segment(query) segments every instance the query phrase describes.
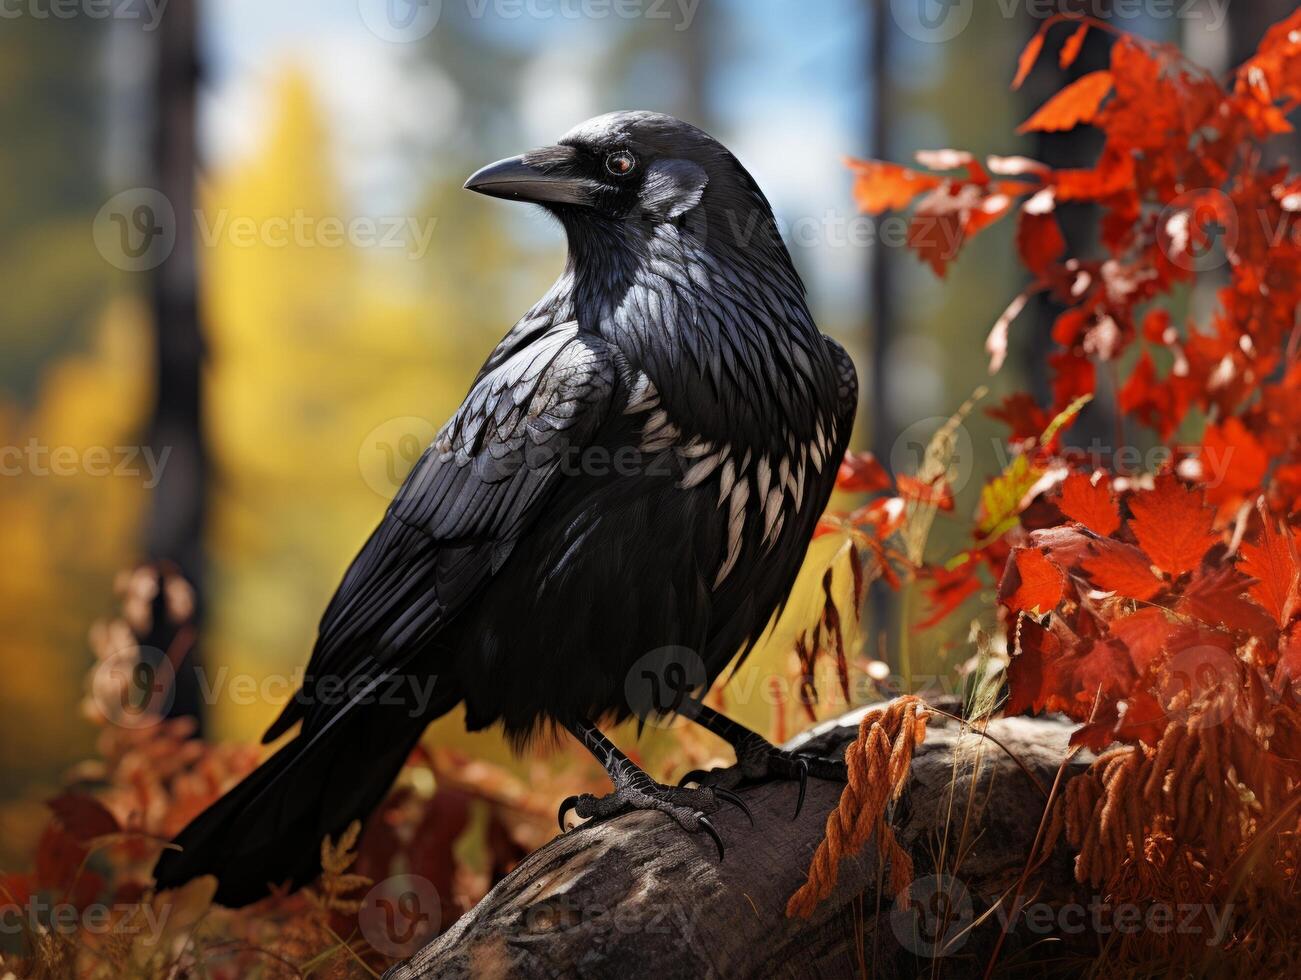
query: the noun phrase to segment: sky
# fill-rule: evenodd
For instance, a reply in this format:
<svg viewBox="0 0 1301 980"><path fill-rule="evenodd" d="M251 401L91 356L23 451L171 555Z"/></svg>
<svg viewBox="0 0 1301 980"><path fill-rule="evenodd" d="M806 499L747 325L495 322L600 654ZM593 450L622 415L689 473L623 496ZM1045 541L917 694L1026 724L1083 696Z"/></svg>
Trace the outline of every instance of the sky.
<svg viewBox="0 0 1301 980"><path fill-rule="evenodd" d="M305 71L336 135L332 161L352 208L374 215L412 209L431 179L459 176L439 172L450 147L487 139L473 129L488 122L466 117L455 80L419 44L388 41L373 30L380 0L211 0L202 7L201 36L207 72L199 141L207 166L221 168L255 152L265 136L275 81L290 63ZM702 100L720 127L714 132L745 163L765 190L808 282L835 311L862 309L866 248L851 246L850 178L842 157L867 154L867 13L861 0L828 0L795 4L769 0L712 0L715 23L711 68ZM552 140L584 118L608 109L598 83L616 35L625 25L606 11L624 0L428 0L445 16L444 4L464 3L481 15L470 22L486 43L525 59L516 115L521 129L514 151ZM650 55L632 67L631 86L645 89L646 105L669 102L682 80ZM695 0L627 0L690 28ZM539 223L520 217L519 236L536 235Z"/></svg>

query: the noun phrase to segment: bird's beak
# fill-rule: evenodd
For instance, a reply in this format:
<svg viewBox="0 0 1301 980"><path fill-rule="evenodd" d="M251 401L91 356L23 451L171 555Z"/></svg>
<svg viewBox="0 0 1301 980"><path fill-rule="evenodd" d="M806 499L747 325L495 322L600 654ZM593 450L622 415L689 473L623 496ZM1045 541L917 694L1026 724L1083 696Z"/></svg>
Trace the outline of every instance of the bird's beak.
<svg viewBox="0 0 1301 980"><path fill-rule="evenodd" d="M573 161L574 153L569 147L557 146L535 150L523 155L507 158L488 165L473 173L464 184L465 188L489 196L538 203L554 203L587 206L592 203L592 182L571 172L567 165Z"/></svg>

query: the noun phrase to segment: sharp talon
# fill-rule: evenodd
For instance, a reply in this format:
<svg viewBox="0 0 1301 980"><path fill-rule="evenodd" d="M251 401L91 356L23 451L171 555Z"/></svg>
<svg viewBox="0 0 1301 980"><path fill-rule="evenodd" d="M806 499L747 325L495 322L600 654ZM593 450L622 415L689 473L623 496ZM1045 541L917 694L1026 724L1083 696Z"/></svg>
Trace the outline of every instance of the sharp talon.
<svg viewBox="0 0 1301 980"><path fill-rule="evenodd" d="M716 796L740 808L747 817L752 828L754 827L754 822L752 814L749 808L738 794L726 789L720 788L713 788L713 791Z"/></svg>
<svg viewBox="0 0 1301 980"><path fill-rule="evenodd" d="M798 764L799 790L797 803L793 819L797 819L801 812L804 804L808 777L808 764L805 759L800 758L796 760Z"/></svg>
<svg viewBox="0 0 1301 980"><path fill-rule="evenodd" d="M707 775L706 771L699 769L695 769L685 774L679 781L678 786L683 787L689 782L695 782L700 783L701 779Z"/></svg>
<svg viewBox="0 0 1301 980"><path fill-rule="evenodd" d="M575 795L571 795L561 802L557 816L560 829L562 832L566 832L565 817L567 811L576 806L578 802L579 797Z"/></svg>
<svg viewBox="0 0 1301 980"><path fill-rule="evenodd" d="M720 862L724 859L724 844L717 830L704 814L697 814L698 822L712 838L717 848Z"/></svg>

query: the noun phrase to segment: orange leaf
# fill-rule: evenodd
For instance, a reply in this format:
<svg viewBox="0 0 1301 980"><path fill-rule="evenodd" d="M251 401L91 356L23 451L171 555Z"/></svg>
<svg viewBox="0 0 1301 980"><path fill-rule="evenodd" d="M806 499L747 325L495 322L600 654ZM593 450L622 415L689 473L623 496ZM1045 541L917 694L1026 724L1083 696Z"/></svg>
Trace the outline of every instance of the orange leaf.
<svg viewBox="0 0 1301 980"><path fill-rule="evenodd" d="M880 161L848 159L847 163L856 175L853 190L854 200L862 211L872 214L880 214L889 210L898 210L908 207L915 197L940 185L942 179L897 164Z"/></svg>
<svg viewBox="0 0 1301 980"><path fill-rule="evenodd" d="M1042 26L1030 40L1022 51L1019 57L1017 70L1011 86L1013 90L1019 89L1042 51L1045 40L1045 30Z"/></svg>
<svg viewBox="0 0 1301 980"><path fill-rule="evenodd" d="M1081 50L1090 25L1086 22L1081 24L1066 41L1061 50L1059 57L1059 65L1064 70L1069 68L1077 58Z"/></svg>
<svg viewBox="0 0 1301 980"><path fill-rule="evenodd" d="M1102 101L1111 90L1114 79L1109 71L1101 70L1085 75L1055 95L1017 129L1017 133L1062 131L1072 129L1078 124L1090 122L1094 117Z"/></svg>
<svg viewBox="0 0 1301 980"><path fill-rule="evenodd" d="M1139 544L1159 569L1175 577L1196 568L1205 554L1219 540L1212 530L1214 512L1205 507L1202 495L1185 489L1176 477L1166 474L1157 478L1154 490L1137 493L1130 502L1133 518L1130 525Z"/></svg>
<svg viewBox="0 0 1301 980"><path fill-rule="evenodd" d="M1064 481L1058 506L1066 516L1104 537L1112 535L1120 526L1120 511L1104 481L1095 484L1087 475L1072 472Z"/></svg>
<svg viewBox="0 0 1301 980"><path fill-rule="evenodd" d="M836 485L837 489L848 492L870 492L891 488L891 479L873 453L864 451L862 452L846 452L837 474Z"/></svg>
<svg viewBox="0 0 1301 980"><path fill-rule="evenodd" d="M1142 672L1162 653L1166 640L1175 629L1165 613L1159 608L1147 607L1110 622L1110 634L1124 643L1136 668Z"/></svg>
<svg viewBox="0 0 1301 980"><path fill-rule="evenodd" d="M1036 549L1017 549L1013 555L1014 568L1019 580L1014 592L1005 600L1007 607L1014 612L1022 611L1042 613L1055 609L1064 596L1065 576L1060 568Z"/></svg>
<svg viewBox="0 0 1301 980"><path fill-rule="evenodd" d="M1202 438L1203 446L1200 458L1202 465L1202 480L1206 487L1208 500L1218 504L1235 503L1256 493L1269 467L1269 457L1261 443L1237 416L1228 416L1221 425L1208 425Z"/></svg>
<svg viewBox="0 0 1301 980"><path fill-rule="evenodd" d="M1186 587L1175 606L1175 610L1212 626L1222 626L1232 630L1241 630L1251 635L1262 637L1272 634L1274 625L1271 618L1260 606L1245 595L1249 579L1230 564L1201 571Z"/></svg>
<svg viewBox="0 0 1301 980"><path fill-rule="evenodd" d="M1104 539L1105 546L1098 554L1083 561L1081 566L1097 589L1117 594L1142 601L1147 601L1161 591L1165 583L1153 574L1146 556L1139 550L1121 542Z"/></svg>
<svg viewBox="0 0 1301 980"><path fill-rule="evenodd" d="M1273 617L1280 628L1285 627L1297 608L1299 576L1301 577L1295 545L1285 534L1280 534L1271 517L1263 520L1259 543L1242 542L1241 549L1243 560L1241 570L1257 581L1247 589L1249 594Z"/></svg>

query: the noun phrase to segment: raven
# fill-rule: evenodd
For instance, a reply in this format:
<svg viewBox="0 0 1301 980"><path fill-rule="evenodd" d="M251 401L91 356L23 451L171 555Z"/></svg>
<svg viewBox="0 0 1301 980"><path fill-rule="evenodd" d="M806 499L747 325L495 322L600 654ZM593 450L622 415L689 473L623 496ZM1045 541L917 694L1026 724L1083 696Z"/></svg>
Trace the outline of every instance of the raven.
<svg viewBox="0 0 1301 980"><path fill-rule="evenodd" d="M487 359L459 408L424 452L349 569L323 615L303 685L263 737L268 743L300 725L292 740L185 828L154 869L160 890L208 873L218 877L217 902L236 907L264 897L272 884L304 885L319 873L319 843L375 809L429 722L463 702L471 731L498 724L518 747L542 731L568 730L602 762L614 783L611 795L571 797L560 806L588 819L653 808L724 846L708 816L722 799L743 806L732 790L741 780L799 779L801 804L806 777L843 778L843 763L785 752L703 704L701 696L739 653L743 658L783 606L834 483L856 413L858 379L846 351L818 331L764 194L733 155L705 132L665 114L625 110L587 120L550 146L492 164L473 174L464 186L481 194L539 204L563 225L569 246L565 269L548 293L511 329ZM737 749L738 766L660 785L621 753L595 724L679 713L719 734Z"/></svg>

